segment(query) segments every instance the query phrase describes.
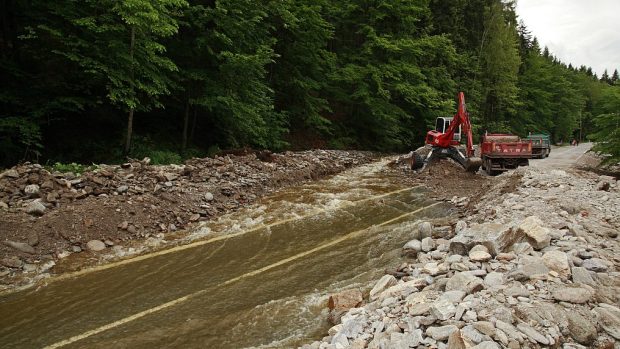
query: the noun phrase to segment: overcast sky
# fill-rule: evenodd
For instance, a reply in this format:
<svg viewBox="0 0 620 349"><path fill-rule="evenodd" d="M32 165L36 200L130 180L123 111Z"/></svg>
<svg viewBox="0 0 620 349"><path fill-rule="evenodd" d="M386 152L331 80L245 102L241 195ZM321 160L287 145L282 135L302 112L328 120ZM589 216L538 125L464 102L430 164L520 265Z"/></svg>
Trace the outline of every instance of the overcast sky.
<svg viewBox="0 0 620 349"><path fill-rule="evenodd" d="M606 68L611 75L614 69L620 69L620 0L517 0L517 13L532 33L539 40L542 49L546 45L555 56L567 63L571 63L575 66L585 65L592 67L599 77Z"/></svg>

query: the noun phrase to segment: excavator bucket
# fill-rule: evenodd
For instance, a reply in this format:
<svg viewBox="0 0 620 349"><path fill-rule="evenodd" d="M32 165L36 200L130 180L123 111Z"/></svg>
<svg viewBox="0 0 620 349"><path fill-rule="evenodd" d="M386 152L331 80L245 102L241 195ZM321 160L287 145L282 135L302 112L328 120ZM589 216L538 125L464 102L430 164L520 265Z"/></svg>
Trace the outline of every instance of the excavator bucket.
<svg viewBox="0 0 620 349"><path fill-rule="evenodd" d="M465 165L465 167L464 165L466 171L474 173L478 171L478 170L482 165L482 159L478 157L471 157L466 160Z"/></svg>

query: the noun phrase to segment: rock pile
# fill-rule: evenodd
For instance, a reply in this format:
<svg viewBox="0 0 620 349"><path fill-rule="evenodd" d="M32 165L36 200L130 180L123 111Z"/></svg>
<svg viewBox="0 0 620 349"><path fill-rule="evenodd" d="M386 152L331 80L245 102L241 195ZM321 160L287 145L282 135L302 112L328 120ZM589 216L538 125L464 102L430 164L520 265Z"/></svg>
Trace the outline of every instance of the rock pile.
<svg viewBox="0 0 620 349"><path fill-rule="evenodd" d="M377 155L367 152L314 150L314 151L236 155L232 154L210 158L187 160L184 165L153 166L148 159L130 162L117 166L103 165L82 174L51 172L37 163L19 165L0 174L0 270L0 281L12 282L5 277L22 270L40 270L35 266L83 251L101 251L128 240L145 240L148 245L157 236L182 229L195 222L205 220L239 208L278 188L337 173L347 168L372 161Z"/></svg>
<svg viewBox="0 0 620 349"><path fill-rule="evenodd" d="M407 259L393 275L386 275L374 285L366 302L362 307L349 309L341 318L341 323L330 329L328 337L301 348L451 348L535 348L546 347L579 348L618 348L620 344L620 245L617 237L620 230L620 185L614 178L552 170L522 169L500 176L499 181L456 226L453 237L409 241L403 248L403 254ZM514 191L504 190L510 182Z"/></svg>

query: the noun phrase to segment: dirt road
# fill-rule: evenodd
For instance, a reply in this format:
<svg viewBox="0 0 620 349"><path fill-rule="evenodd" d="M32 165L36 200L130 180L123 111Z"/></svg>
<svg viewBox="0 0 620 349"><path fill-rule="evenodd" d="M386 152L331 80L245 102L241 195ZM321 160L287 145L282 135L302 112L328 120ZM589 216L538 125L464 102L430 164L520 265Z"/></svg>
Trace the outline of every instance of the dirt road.
<svg viewBox="0 0 620 349"><path fill-rule="evenodd" d="M578 146L553 147L549 157L545 159L534 159L530 160L530 166L540 168L550 168L565 169L573 166L578 159L592 147L592 143L583 143Z"/></svg>

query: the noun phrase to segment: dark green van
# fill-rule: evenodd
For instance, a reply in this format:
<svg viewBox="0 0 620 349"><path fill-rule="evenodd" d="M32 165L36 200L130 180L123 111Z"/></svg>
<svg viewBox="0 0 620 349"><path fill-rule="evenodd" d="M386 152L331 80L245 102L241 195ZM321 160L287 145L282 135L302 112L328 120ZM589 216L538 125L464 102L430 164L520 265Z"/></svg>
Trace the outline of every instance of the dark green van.
<svg viewBox="0 0 620 349"><path fill-rule="evenodd" d="M524 140L532 140L532 158L544 158L549 156L551 150L550 143L550 137L548 134L540 133L530 133Z"/></svg>

